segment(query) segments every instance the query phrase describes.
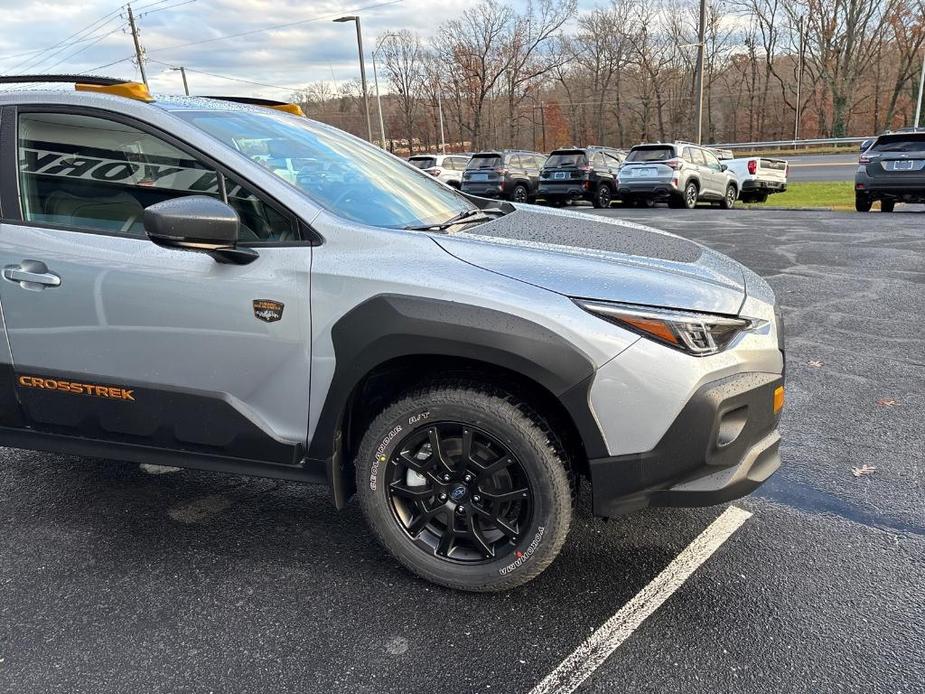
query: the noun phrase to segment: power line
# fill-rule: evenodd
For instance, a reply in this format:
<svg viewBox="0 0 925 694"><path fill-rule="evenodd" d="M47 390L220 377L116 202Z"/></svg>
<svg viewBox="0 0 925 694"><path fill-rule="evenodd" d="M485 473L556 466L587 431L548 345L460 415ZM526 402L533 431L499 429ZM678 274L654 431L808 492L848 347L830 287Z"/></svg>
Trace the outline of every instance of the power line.
<svg viewBox="0 0 925 694"><path fill-rule="evenodd" d="M24 69L40 64L48 58L58 54L78 43L88 40L87 35L91 34L112 21L121 11L121 6L115 10L97 19L78 31L73 33L60 41L48 47L31 51L39 54L18 63L7 71L11 73L23 66ZM41 54L50 51L54 51L51 55L41 59Z"/></svg>
<svg viewBox="0 0 925 694"><path fill-rule="evenodd" d="M197 0L184 0L173 5L139 13L137 16L138 19L151 14L172 9L197 2ZM136 12L143 10L147 7L151 7L154 5L147 5ZM160 4L159 2L154 4Z"/></svg>
<svg viewBox="0 0 925 694"><path fill-rule="evenodd" d="M149 53L160 52L232 39L299 25L328 20L341 16L345 13L355 14L364 11L397 4L404 0L387 0L387 1L341 12L285 23L248 31L197 41L173 45L148 51Z"/></svg>
<svg viewBox="0 0 925 694"><path fill-rule="evenodd" d="M96 40L80 49L66 56L44 69L49 71L60 64L68 61L99 43L108 37L116 33L121 32L124 26L120 24L118 27L110 31L99 36Z"/></svg>
<svg viewBox="0 0 925 694"><path fill-rule="evenodd" d="M270 84L231 76L214 73L196 69L185 67L186 71L206 75L220 79L239 82L264 87L289 91L296 91L302 88L302 86L286 86ZM152 59L148 61L171 68L177 67L173 64L153 59Z"/></svg>
<svg viewBox="0 0 925 694"><path fill-rule="evenodd" d="M106 64L91 68L83 71L83 74L91 73L124 62L129 61L134 59L134 55L131 55Z"/></svg>

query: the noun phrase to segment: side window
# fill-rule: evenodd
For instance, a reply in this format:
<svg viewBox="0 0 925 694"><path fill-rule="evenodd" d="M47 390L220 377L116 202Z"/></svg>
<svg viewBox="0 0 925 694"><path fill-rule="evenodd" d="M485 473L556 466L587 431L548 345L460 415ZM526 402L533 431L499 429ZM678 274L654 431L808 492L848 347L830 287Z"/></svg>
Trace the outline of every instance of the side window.
<svg viewBox="0 0 925 694"><path fill-rule="evenodd" d="M617 156L605 153L605 156L607 164L610 168L615 169L622 165L622 160Z"/></svg>
<svg viewBox="0 0 925 694"><path fill-rule="evenodd" d="M694 164L702 166L708 165L703 155L702 150L695 148L688 148L691 154L691 160Z"/></svg>
<svg viewBox="0 0 925 694"><path fill-rule="evenodd" d="M707 150L700 150L705 159L706 165L712 169L717 171L721 170L721 165L718 158L711 151Z"/></svg>
<svg viewBox="0 0 925 694"><path fill-rule="evenodd" d="M18 150L21 204L24 221L140 238L144 236L143 214L146 207L165 200L190 195L222 196L220 183L224 180L228 203L237 210L242 222L240 236L242 241L295 240L291 221L247 189L229 180L181 150L146 132L115 121L83 115L47 113L26 114L19 117Z"/></svg>
<svg viewBox="0 0 925 694"><path fill-rule="evenodd" d="M695 163L692 154L692 150L690 147L686 147L683 149L682 158L683 160L690 163Z"/></svg>
<svg viewBox="0 0 925 694"><path fill-rule="evenodd" d="M595 153L592 159L592 164L593 168L598 169L605 169L606 167L603 154L599 152Z"/></svg>
<svg viewBox="0 0 925 694"><path fill-rule="evenodd" d="M523 167L520 155L511 155L509 159L508 167L514 169L522 169Z"/></svg>

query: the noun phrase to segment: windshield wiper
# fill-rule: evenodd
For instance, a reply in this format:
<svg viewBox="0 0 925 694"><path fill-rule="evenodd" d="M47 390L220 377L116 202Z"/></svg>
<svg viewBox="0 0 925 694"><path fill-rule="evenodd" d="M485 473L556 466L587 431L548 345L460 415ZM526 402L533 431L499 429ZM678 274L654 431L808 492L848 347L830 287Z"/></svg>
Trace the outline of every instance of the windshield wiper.
<svg viewBox="0 0 925 694"><path fill-rule="evenodd" d="M476 216L483 210L475 209L469 209L461 212L442 223L438 223L422 225L408 225L403 228L407 230L425 231L436 230L441 231L458 224L480 223L494 219L486 215Z"/></svg>

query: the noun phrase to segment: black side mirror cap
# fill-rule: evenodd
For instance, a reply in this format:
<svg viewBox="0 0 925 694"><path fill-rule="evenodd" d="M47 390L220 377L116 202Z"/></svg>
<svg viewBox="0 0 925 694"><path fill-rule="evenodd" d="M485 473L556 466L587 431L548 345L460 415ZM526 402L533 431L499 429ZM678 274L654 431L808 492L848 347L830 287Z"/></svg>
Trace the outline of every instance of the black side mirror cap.
<svg viewBox="0 0 925 694"><path fill-rule="evenodd" d="M179 249L205 253L222 263L248 264L259 256L252 248L237 248L240 220L237 212L227 204L218 199L206 196L184 196L157 203L146 208L144 214L144 228L149 239L155 244L166 248Z"/></svg>

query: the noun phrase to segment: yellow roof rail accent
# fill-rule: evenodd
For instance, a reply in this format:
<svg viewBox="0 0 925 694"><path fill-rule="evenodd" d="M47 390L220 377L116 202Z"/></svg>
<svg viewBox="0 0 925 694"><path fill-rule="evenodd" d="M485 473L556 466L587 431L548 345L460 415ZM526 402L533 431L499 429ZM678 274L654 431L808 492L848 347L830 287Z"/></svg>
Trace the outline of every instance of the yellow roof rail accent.
<svg viewBox="0 0 925 694"><path fill-rule="evenodd" d="M110 85L87 84L79 82L75 84L76 91L81 91L101 93L113 95L141 101L148 103L155 101L145 84L133 82L127 82Z"/></svg>
<svg viewBox="0 0 925 694"><path fill-rule="evenodd" d="M270 105L267 107L297 116L306 117L299 105L291 103L284 103L286 104Z"/></svg>

